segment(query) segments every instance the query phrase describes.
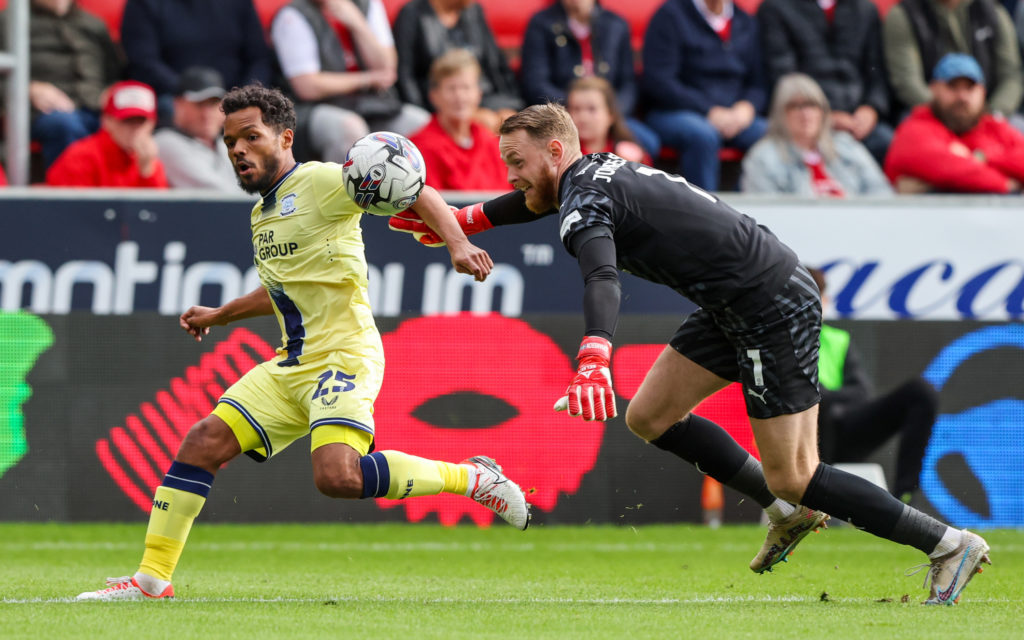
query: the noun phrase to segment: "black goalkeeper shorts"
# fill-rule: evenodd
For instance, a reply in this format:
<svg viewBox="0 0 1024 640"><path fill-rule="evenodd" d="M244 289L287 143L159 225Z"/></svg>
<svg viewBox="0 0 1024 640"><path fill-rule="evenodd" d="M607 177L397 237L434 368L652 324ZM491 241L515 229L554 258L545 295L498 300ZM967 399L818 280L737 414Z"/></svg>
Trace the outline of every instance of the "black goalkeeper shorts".
<svg viewBox="0 0 1024 640"><path fill-rule="evenodd" d="M818 383L818 359L819 337L822 319L820 295L814 281L804 267L798 265L788 282L774 297L764 299L764 305L752 305L753 311L737 312L734 308L712 311L700 309L686 318L668 344L678 352L722 378L742 383L748 416L760 419L801 412L820 402Z"/></svg>

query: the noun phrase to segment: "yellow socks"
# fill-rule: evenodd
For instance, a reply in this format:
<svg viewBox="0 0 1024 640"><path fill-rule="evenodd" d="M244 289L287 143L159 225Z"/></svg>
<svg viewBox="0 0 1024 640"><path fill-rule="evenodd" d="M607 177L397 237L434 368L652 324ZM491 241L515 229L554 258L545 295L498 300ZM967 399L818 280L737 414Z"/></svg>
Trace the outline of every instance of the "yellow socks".
<svg viewBox="0 0 1024 640"><path fill-rule="evenodd" d="M145 541L145 549L139 572L166 581L170 581L186 541L193 522L200 512L205 502L214 476L203 469L174 461L165 478L164 482L156 491Z"/></svg>
<svg viewBox="0 0 1024 640"><path fill-rule="evenodd" d="M470 470L467 466L422 458L397 451L382 451L370 454L360 459L364 480L363 497L381 497L395 499L443 493L467 494L470 477Z"/></svg>

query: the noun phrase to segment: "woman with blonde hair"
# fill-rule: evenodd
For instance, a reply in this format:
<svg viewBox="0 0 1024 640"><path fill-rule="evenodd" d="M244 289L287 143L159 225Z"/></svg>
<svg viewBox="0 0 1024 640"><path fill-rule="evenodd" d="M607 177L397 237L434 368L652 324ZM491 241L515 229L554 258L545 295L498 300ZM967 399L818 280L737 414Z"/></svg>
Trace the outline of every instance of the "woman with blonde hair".
<svg viewBox="0 0 1024 640"><path fill-rule="evenodd" d="M805 73L791 73L781 77L775 87L766 135L747 152L742 164L741 191L756 193L783 193L814 197L844 197L850 195L883 195L892 193L892 188L868 150L849 133L831 130L831 117L829 103L818 83Z"/></svg>
<svg viewBox="0 0 1024 640"><path fill-rule="evenodd" d="M579 132L581 149L584 154L603 152L612 152L627 160L650 164L650 158L644 150L635 140L618 106L614 90L608 80L595 76L588 76L575 80L570 84L566 98L566 107Z"/></svg>

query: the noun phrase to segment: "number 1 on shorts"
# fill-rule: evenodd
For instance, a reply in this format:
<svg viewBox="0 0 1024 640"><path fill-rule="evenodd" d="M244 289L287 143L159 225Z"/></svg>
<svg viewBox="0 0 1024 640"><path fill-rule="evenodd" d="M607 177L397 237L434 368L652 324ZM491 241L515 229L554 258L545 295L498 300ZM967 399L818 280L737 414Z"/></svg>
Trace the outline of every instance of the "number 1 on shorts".
<svg viewBox="0 0 1024 640"><path fill-rule="evenodd" d="M763 368L759 349L748 349L746 352L747 357L751 359L753 366L754 385L757 387L764 387Z"/></svg>

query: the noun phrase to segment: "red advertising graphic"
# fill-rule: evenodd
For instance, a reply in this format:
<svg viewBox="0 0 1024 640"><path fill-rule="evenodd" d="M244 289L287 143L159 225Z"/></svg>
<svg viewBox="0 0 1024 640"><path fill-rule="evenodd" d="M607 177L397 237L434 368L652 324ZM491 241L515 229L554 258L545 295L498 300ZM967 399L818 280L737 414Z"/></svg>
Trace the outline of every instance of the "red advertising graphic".
<svg viewBox="0 0 1024 640"><path fill-rule="evenodd" d="M378 450L395 449L423 457L454 462L479 454L492 456L525 491L534 508L553 511L561 493L576 494L584 475L595 466L606 426L602 423L583 421L552 410L555 402L574 374L571 358L549 337L523 321L496 315L463 315L411 318L383 337L387 361L383 387L375 409ZM511 406L510 417L497 424L450 428L417 418L417 410L429 402L445 396L466 397L461 394L477 394ZM418 521L435 512L442 524L454 524L466 514L480 527L491 524L494 513L466 499L447 494L401 501L378 500L381 508L404 507L409 520Z"/></svg>
<svg viewBox="0 0 1024 640"><path fill-rule="evenodd" d="M706 399L693 412L713 421L725 429L736 441L753 455L760 459L755 443L747 414L741 385L733 383ZM666 345L662 344L635 344L621 346L613 354L612 368L616 394L630 401L634 397L644 377Z"/></svg>
<svg viewBox="0 0 1024 640"><path fill-rule="evenodd" d="M274 349L266 341L247 329L239 328L234 330L210 352L201 356L198 366L188 367L183 376L172 379L168 388L157 391L154 400L143 402L137 414L129 414L125 420L125 427L114 426L107 437L96 441L96 453L107 472L126 496L143 511L149 512L153 495L190 427L208 414L225 390L258 363L274 356Z"/></svg>
<svg viewBox="0 0 1024 640"><path fill-rule="evenodd" d="M583 421L552 410L553 404L574 373L572 358L553 339L524 321L495 314L461 314L408 319L383 337L387 365L382 390L375 404L376 450L396 449L425 458L456 462L475 455L491 455L525 491L534 508L553 511L561 495L577 494L584 476L595 466L604 436L605 423ZM149 511L152 496L189 428L208 414L224 391L255 365L274 356L274 348L255 333L239 327L161 390L94 445L99 461L120 489L140 510ZM494 513L460 496L440 495L401 501L378 499L381 509L403 507L408 521L419 521L434 513L442 524L453 525L465 516L479 526L490 526ZM742 445L757 456L739 385L731 385L700 405L696 411L721 425ZM665 345L621 345L613 355L613 371L620 400L633 398L645 374Z"/></svg>

